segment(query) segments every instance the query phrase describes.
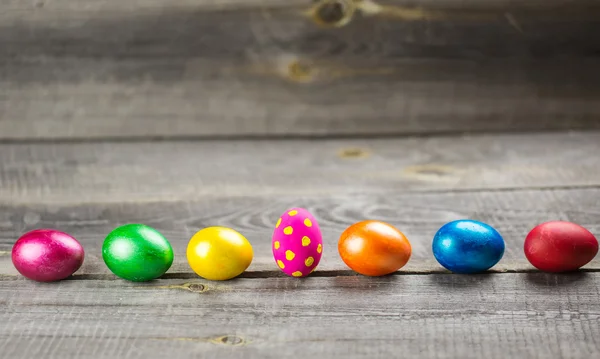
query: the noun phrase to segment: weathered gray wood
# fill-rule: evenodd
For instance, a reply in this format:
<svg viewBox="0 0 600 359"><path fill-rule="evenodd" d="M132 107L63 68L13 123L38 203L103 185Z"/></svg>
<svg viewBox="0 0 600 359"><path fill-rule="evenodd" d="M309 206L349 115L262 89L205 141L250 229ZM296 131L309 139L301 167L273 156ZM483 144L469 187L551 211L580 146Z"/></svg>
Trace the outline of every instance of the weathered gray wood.
<svg viewBox="0 0 600 359"><path fill-rule="evenodd" d="M434 271L440 268L431 256L429 243L436 230L445 222L461 218L477 218L498 227L508 241L508 251L498 270L519 270L531 268L522 256L522 241L527 231L540 222L553 219L573 220L600 234L597 210L600 193L599 157L591 155L600 151L600 133L573 133L569 134L534 134L400 139L315 141L238 141L31 144L0 144L0 273L15 275L8 253L17 237L27 230L42 227L58 228L73 234L84 243L88 255L81 274L108 274L100 258L100 246L105 235L117 225L132 222L146 223L162 230L173 243L178 257L170 273L177 276L191 275L184 256L186 243L194 232L206 226L222 225L238 229L251 240L255 249L255 259L250 271L278 273L270 255L270 238L274 223L285 209L294 206L307 206L320 219L325 235L325 258L319 270L336 271L347 269L337 255L336 244L339 234L353 222L373 218L390 222L405 232L413 243L413 260L405 269L409 271Z"/></svg>
<svg viewBox="0 0 600 359"><path fill-rule="evenodd" d="M117 203L204 200L209 196L224 201L234 197L285 196L296 198L352 193L400 193L408 191L430 191L599 186L600 182L600 158L594 154L600 153L600 132L585 133L527 134L492 136L472 136L390 139L366 139L323 141L300 140L292 141L211 141L189 142L79 143L51 144L0 144L0 203L29 204L73 204L105 202Z"/></svg>
<svg viewBox="0 0 600 359"><path fill-rule="evenodd" d="M600 274L596 273L562 276L531 273L468 276L452 275L394 276L383 278L346 277L296 279L290 278L244 279L221 283L209 283L201 281L162 280L146 284L117 281L67 281L46 285L25 281L0 281L0 298L4 307L0 313L0 348L4 356L17 359L34 357L57 358L91 357L96 358L279 358L286 357L375 358L405 357L414 358L527 358L594 358L600 356L598 297L600 289Z"/></svg>
<svg viewBox="0 0 600 359"><path fill-rule="evenodd" d="M392 13L369 16L359 11L346 26L334 29L318 27L307 14L314 4L308 1L241 2L236 0L123 2L119 0L26 2L0 1L0 139L57 138L260 136L378 134L525 129L600 128L600 38L589 35L600 32L600 5L592 0L537 2L521 5L513 1L444 1L436 5L433 1L388 1ZM425 9L415 17L406 7L416 4Z"/></svg>
<svg viewBox="0 0 600 359"><path fill-rule="evenodd" d="M18 275L10 260L10 251L16 239L24 232L36 228L56 228L72 234L82 242L86 251L86 262L78 274L111 274L101 260L101 246L106 235L116 226L126 223L145 223L158 229L170 240L176 254L169 276L184 278L196 277L187 264L185 252L188 241L195 232L205 227L217 225L235 228L249 239L254 249L254 260L246 276L257 276L260 271L272 276L282 275L272 258L271 237L275 223L284 210L296 206L308 208L318 219L324 235L324 255L317 272L349 270L340 259L337 249L337 242L342 231L355 222L366 219L377 219L391 223L405 233L412 243L413 255L410 262L403 270L413 272L430 272L443 271L431 254L431 240L436 231L446 222L463 218L472 218L486 222L497 228L504 237L507 247L504 258L494 269L500 271L533 270L523 255L523 242L526 235L535 225L550 220L568 220L581 224L600 237L600 187L590 189L477 191L426 193L398 193L391 190L378 193L314 194L269 195L221 196L207 197L197 201L151 202L67 205L56 204L0 205L0 249L4 254L0 259L0 274ZM600 268L600 259L589 264L587 268Z"/></svg>

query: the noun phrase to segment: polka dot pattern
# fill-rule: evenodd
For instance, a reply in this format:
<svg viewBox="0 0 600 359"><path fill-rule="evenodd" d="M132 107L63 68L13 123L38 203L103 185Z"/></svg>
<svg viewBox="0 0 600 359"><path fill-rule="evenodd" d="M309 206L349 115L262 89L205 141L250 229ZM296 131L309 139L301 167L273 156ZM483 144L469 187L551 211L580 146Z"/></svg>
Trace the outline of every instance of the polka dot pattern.
<svg viewBox="0 0 600 359"><path fill-rule="evenodd" d="M286 260L291 261L295 258L295 253L290 250L287 250L285 253Z"/></svg>
<svg viewBox="0 0 600 359"><path fill-rule="evenodd" d="M311 242L309 237L305 236L302 239L302 246L307 247L305 246L309 246Z"/></svg>
<svg viewBox="0 0 600 359"><path fill-rule="evenodd" d="M294 277L303 277L308 275L316 268L320 261L322 254L322 237L320 229L316 220L307 210L300 208L293 208L284 212L277 222L273 235L272 245L272 249L275 261L280 269L287 274Z"/></svg>

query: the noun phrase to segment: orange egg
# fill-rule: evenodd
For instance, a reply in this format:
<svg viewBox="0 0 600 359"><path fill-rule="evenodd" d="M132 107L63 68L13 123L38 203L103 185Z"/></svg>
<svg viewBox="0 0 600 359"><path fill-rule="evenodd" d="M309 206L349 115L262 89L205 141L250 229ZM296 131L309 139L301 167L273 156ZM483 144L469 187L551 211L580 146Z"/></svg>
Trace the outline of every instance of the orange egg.
<svg viewBox="0 0 600 359"><path fill-rule="evenodd" d="M343 261L353 270L361 274L368 276L383 276L394 272L401 268L409 261L412 251L410 243L404 234L394 227L384 222L372 220L368 220L353 224L343 232L338 243L338 250Z"/></svg>

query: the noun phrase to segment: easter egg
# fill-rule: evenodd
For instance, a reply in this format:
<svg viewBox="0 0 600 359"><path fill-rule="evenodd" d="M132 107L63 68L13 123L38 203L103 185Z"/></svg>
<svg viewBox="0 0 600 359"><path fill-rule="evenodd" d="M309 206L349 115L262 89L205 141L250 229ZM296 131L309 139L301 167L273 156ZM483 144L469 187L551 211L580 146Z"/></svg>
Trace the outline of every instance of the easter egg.
<svg viewBox="0 0 600 359"><path fill-rule="evenodd" d="M504 253L505 245L503 238L494 228L487 224L473 220L458 220L446 224L440 228L434 237L432 247L435 258L441 265L452 272L464 274L482 272L492 267L499 262Z"/></svg>
<svg viewBox="0 0 600 359"><path fill-rule="evenodd" d="M320 261L323 249L322 235L318 223L311 213L302 208L293 208L284 212L277 221L272 238L272 250L275 261L278 267L285 273L290 276L297 277L303 277L307 276L316 268Z"/></svg>
<svg viewBox="0 0 600 359"><path fill-rule="evenodd" d="M229 228L216 226L203 229L197 232L190 240L187 247L187 259L190 266L195 273L204 278L210 280L227 280L236 277L244 272L248 268L252 261L253 257L253 249L249 241L241 233Z"/></svg>
<svg viewBox="0 0 600 359"><path fill-rule="evenodd" d="M127 224L113 230L106 238L102 247L102 253L104 261L109 269L120 278L136 282L141 282L153 280L163 275L171 267L174 257L172 247L166 238L154 228L141 224Z"/></svg>
<svg viewBox="0 0 600 359"><path fill-rule="evenodd" d="M404 234L394 227L387 223L373 220L368 220L353 224L344 231L341 236L338 243L338 250L344 263L353 270L361 274L368 276L383 276L394 272L403 267L409 261L412 249L410 243Z"/></svg>
<svg viewBox="0 0 600 359"><path fill-rule="evenodd" d="M561 272L574 271L588 263L595 257L598 252L598 242L592 233L583 227L574 223L562 221L551 221L539 225L532 229L525 239L524 248L525 255L531 264L540 270L548 272Z"/></svg>
<svg viewBox="0 0 600 359"><path fill-rule="evenodd" d="M70 276L80 268L84 260L84 250L81 244L73 237L66 233L51 229L38 229L26 233L17 240L12 249L12 261L16 269L25 277L36 281L47 282L62 280Z"/></svg>

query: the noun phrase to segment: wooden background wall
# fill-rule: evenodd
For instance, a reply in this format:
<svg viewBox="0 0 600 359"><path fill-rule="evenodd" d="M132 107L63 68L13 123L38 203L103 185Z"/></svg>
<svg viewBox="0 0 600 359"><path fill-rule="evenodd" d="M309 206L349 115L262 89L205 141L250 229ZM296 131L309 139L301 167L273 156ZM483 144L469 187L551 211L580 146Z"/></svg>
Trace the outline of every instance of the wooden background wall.
<svg viewBox="0 0 600 359"><path fill-rule="evenodd" d="M385 135L473 131L600 128L600 2L591 0L542 0L531 1L501 0L339 0L320 2L305 0L161 0L134 1L112 0L0 0L0 140L47 139L227 137L270 136Z"/></svg>

